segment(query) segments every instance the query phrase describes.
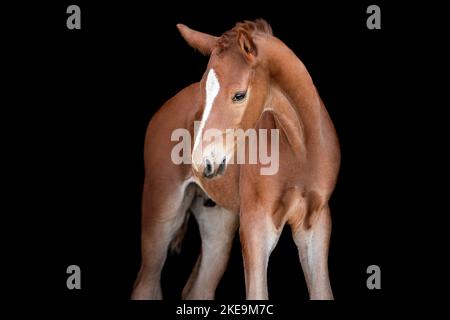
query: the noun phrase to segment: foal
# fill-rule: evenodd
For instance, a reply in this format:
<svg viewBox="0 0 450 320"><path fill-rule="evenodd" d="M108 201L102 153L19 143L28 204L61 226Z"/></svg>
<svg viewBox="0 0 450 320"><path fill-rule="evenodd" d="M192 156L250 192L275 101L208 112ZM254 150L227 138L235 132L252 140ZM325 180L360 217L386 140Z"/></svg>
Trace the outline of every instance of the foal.
<svg viewBox="0 0 450 320"><path fill-rule="evenodd" d="M213 299L216 288L226 268L234 235L239 227L244 264L247 299L267 299L267 268L270 254L275 247L285 223L289 224L296 244L311 299L333 299L328 274L328 252L331 224L328 202L335 185L340 163L339 145L333 124L304 65L284 43L272 35L271 27L263 20L252 22L237 23L235 27L218 37L195 31L181 24L176 26L188 44L211 58L200 82L190 85L164 104L151 120L147 131L145 143L145 176L142 207L142 262L132 295L133 299L162 299L160 276L169 246L179 246L190 211L198 222L202 242L200 255L182 294L184 299ZM229 129L279 129L279 167L276 174L268 175L260 174L264 165L231 162L237 147L203 139L203 134L212 127L226 136ZM192 163L175 164L171 159L171 152L177 142L171 139L172 132L179 128L187 129L194 138L192 142ZM200 121L199 129L194 132L194 121Z"/></svg>

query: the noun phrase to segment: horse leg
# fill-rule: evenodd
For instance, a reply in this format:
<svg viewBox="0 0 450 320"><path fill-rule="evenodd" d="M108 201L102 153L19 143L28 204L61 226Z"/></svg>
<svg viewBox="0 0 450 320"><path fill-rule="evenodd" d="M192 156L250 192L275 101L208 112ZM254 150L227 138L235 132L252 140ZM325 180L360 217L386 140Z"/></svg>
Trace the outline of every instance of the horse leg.
<svg viewBox="0 0 450 320"><path fill-rule="evenodd" d="M201 197L196 197L191 205L191 209L198 223L202 243L201 246L201 251L193 271L183 291L182 295L183 299L214 299L216 289L227 265L234 237L238 224L238 215L228 211L217 205L210 207L204 205L204 199Z"/></svg>
<svg viewBox="0 0 450 320"><path fill-rule="evenodd" d="M306 216L307 222L304 221L297 225L291 225L293 237L298 249L300 260L305 277L310 297L313 300L332 300L333 296L328 273L328 253L331 228L331 219L328 204L316 206L308 204L310 207Z"/></svg>
<svg viewBox="0 0 450 320"><path fill-rule="evenodd" d="M250 300L261 300L268 299L267 278L267 270L269 258L278 241L281 231L276 229L271 217L264 212L257 211L241 212L240 223L240 236L242 248L245 274L246 292L246 298Z"/></svg>
<svg viewBox="0 0 450 320"><path fill-rule="evenodd" d="M142 260L141 267L136 280L131 298L139 300L146 299L162 299L162 294L160 280L161 272L166 259L169 245L184 222L187 209L191 202L194 194L194 189L190 186L185 186L181 185L171 188L154 183L147 183L144 185L142 209L142 237L141 242Z"/></svg>

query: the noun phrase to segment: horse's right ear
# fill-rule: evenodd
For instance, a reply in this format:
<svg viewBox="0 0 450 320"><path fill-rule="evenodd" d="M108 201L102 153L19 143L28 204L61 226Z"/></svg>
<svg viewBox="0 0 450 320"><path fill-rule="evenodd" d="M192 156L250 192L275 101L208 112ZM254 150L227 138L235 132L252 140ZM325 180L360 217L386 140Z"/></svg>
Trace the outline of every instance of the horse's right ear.
<svg viewBox="0 0 450 320"><path fill-rule="evenodd" d="M204 33L193 30L186 26L182 24L177 24L177 27L183 37L190 46L200 51L204 55L210 55L211 52L217 41L218 37L217 37Z"/></svg>

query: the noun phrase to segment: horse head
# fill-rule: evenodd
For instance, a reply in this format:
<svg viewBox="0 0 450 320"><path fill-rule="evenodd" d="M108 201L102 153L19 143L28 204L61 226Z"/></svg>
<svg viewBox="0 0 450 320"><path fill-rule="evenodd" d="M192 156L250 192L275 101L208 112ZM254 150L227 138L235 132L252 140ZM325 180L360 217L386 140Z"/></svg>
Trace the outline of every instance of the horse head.
<svg viewBox="0 0 450 320"><path fill-rule="evenodd" d="M269 25L263 19L252 22L237 23L234 28L217 37L193 30L183 25L176 25L188 44L202 53L209 56L209 62L200 82L201 114L201 119L196 131L192 153L193 167L195 173L206 178L218 177L224 173L227 165L233 162L236 147L235 130L240 129L245 130L254 128L264 109L269 92L270 80L268 69L261 57L257 44L258 39L271 37L272 33Z"/></svg>

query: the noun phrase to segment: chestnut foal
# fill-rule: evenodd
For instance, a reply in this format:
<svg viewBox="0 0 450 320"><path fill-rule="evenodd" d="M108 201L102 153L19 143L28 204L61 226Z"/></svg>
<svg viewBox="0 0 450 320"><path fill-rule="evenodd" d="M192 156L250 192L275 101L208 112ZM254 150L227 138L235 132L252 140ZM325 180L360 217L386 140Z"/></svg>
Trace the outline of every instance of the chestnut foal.
<svg viewBox="0 0 450 320"><path fill-rule="evenodd" d="M234 235L238 228L242 246L247 299L268 299L267 272L269 257L277 242L285 224L289 224L299 255L311 299L333 299L328 273L328 253L331 225L328 201L335 186L340 163L340 151L335 129L308 72L303 64L285 44L272 35L271 27L263 19L252 22L237 23L235 27L218 37L195 31L181 24L176 26L190 46L211 57L200 82L188 86L167 102L153 117L148 127L145 143L145 178L142 208L142 262L132 295L132 299L162 299L160 276L170 246L179 246L189 213L193 213L198 223L201 237L201 253L182 294L183 299L213 299L216 288L226 268ZM237 163L229 161L235 150L202 138L202 134L213 127L226 135L227 129L279 129L279 167L276 174L267 175L261 174L262 164ZM192 142L192 163L175 164L170 156L176 143L170 137L177 128L186 128L194 138ZM194 121L200 121L199 129L194 132Z"/></svg>

